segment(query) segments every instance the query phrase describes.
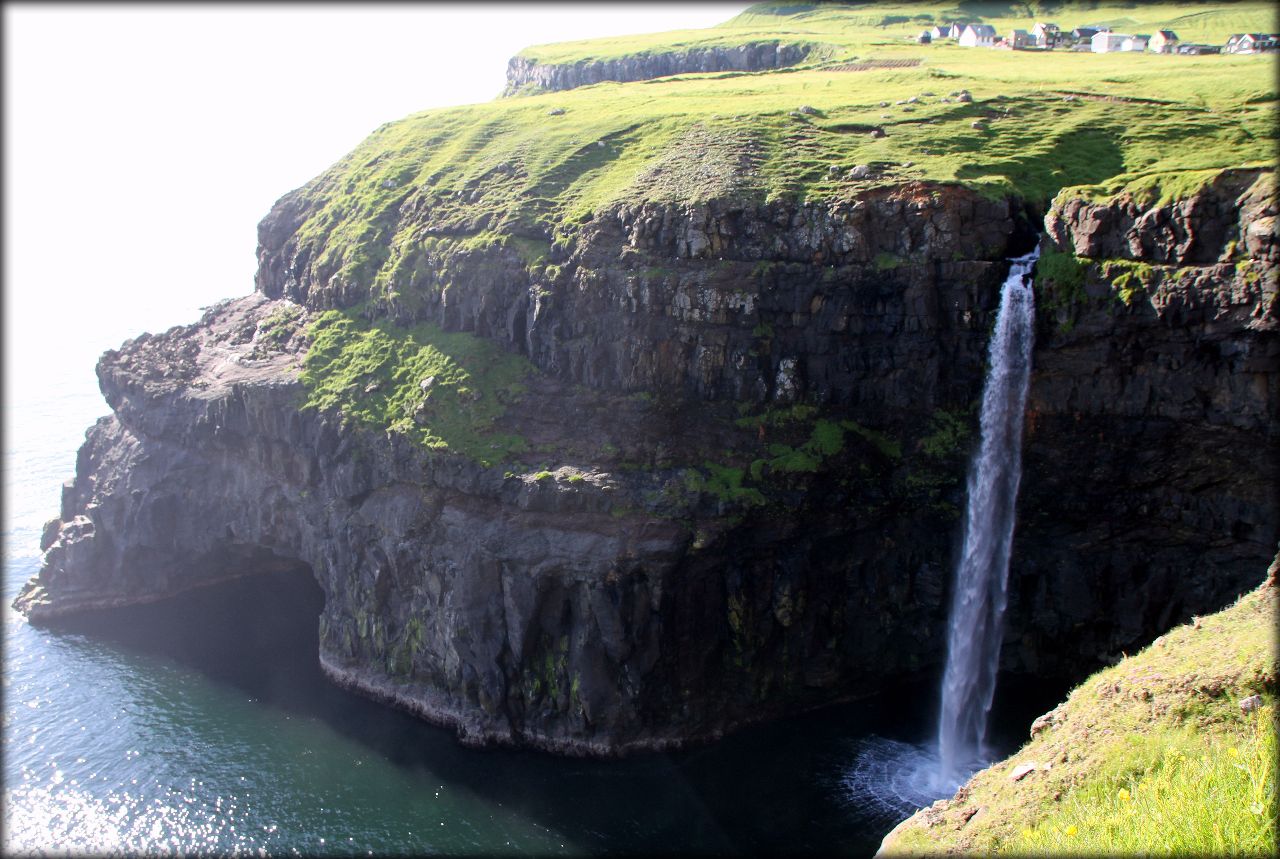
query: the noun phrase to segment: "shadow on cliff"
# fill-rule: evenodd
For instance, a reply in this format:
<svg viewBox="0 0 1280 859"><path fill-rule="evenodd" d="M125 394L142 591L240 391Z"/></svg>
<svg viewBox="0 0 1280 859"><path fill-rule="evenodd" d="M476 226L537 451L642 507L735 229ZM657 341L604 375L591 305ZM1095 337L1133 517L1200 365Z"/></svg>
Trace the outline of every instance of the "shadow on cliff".
<svg viewBox="0 0 1280 859"><path fill-rule="evenodd" d="M723 854L758 852L871 855L886 830L878 811L850 807L837 787L859 737L871 733L914 741L928 739L934 727L937 678L923 677L900 683L878 697L741 731L712 745L677 754L647 754L616 761L563 758L539 752L466 749L457 743L452 733L342 690L331 684L319 669L317 620L324 596L304 565L290 571L258 574L180 595L162 603L101 612L57 623L59 634L78 634L119 650L192 668L214 682L247 694L261 705L316 719L412 775L428 792L443 784L460 787L559 832L592 853L668 853L672 851ZM1020 742L1031 719L1054 704L1062 689L1011 684L997 697L997 716L1007 727L1002 746Z"/></svg>

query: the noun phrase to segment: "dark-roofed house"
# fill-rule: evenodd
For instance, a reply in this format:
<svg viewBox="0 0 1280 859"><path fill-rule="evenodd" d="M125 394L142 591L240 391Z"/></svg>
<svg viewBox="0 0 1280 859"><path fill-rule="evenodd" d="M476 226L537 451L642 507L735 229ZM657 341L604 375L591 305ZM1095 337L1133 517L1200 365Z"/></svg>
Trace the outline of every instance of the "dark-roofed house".
<svg viewBox="0 0 1280 859"><path fill-rule="evenodd" d="M1228 40L1223 49L1223 53L1245 54L1274 51L1279 47L1277 35L1272 34L1247 33L1243 34L1233 34Z"/></svg>
<svg viewBox="0 0 1280 859"><path fill-rule="evenodd" d="M996 39L996 33L994 27L990 25L974 24L966 27L959 40L960 46L973 47L992 47Z"/></svg>
<svg viewBox="0 0 1280 859"><path fill-rule="evenodd" d="M929 32L933 40L948 38L949 31L950 27L943 25L932 27Z"/></svg>
<svg viewBox="0 0 1280 859"><path fill-rule="evenodd" d="M958 22L951 25L948 32L948 37L957 40L961 37L966 26L966 24Z"/></svg>
<svg viewBox="0 0 1280 859"><path fill-rule="evenodd" d="M1253 53L1255 45L1263 39L1262 33L1242 33L1240 34L1232 34L1228 39L1223 48L1223 53Z"/></svg>
<svg viewBox="0 0 1280 859"><path fill-rule="evenodd" d="M1037 45L1046 48L1051 48L1057 45L1062 38L1062 34L1058 25L1054 23L1042 22L1037 22L1031 31Z"/></svg>
<svg viewBox="0 0 1280 859"><path fill-rule="evenodd" d="M1158 30L1151 38L1148 44L1148 50L1158 53L1173 53L1179 41L1175 32L1170 30Z"/></svg>
<svg viewBox="0 0 1280 859"><path fill-rule="evenodd" d="M1031 34L1024 30L1018 29L1014 29L1007 38L1008 45L1014 49L1023 49L1036 47L1037 43L1035 39Z"/></svg>
<svg viewBox="0 0 1280 859"><path fill-rule="evenodd" d="M1176 48L1176 53L1183 55L1217 54L1222 52L1222 47L1218 45L1210 45L1190 43L1181 43Z"/></svg>
<svg viewBox="0 0 1280 859"><path fill-rule="evenodd" d="M1134 35L1126 35L1123 40L1120 49L1124 51L1145 52L1148 46L1150 38L1149 34L1136 34Z"/></svg>
<svg viewBox="0 0 1280 859"><path fill-rule="evenodd" d="M1083 27L1072 29L1070 35L1070 39L1073 44L1090 43L1093 37L1099 30L1095 28Z"/></svg>

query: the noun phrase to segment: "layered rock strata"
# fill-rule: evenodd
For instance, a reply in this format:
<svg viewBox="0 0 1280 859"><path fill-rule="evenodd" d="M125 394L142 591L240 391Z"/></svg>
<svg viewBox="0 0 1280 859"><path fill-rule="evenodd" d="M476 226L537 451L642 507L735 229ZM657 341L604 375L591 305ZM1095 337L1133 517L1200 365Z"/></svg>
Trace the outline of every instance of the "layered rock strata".
<svg viewBox="0 0 1280 859"><path fill-rule="evenodd" d="M583 60L566 64L540 63L535 59L518 56L512 57L508 64L506 94L513 94L532 89L536 91L560 91L608 81L627 82L647 80L681 74L736 71L752 72L789 67L803 62L815 48L811 43L783 43L776 40L764 40L733 46L717 46L631 55L608 59Z"/></svg>
<svg viewBox="0 0 1280 859"><path fill-rule="evenodd" d="M1027 430L1011 615L1024 648L1012 650L1013 662L1044 670L1046 659L1059 666L1073 653L1132 652L1158 630L1224 604L1250 586L1276 550L1280 504L1280 336L1276 296L1280 257L1275 228L1276 194L1272 171L1228 170L1188 197L1156 205L1127 195L1100 202L1064 195L1046 216L1045 252L1067 255L1075 274L1042 289Z"/></svg>
<svg viewBox="0 0 1280 859"><path fill-rule="evenodd" d="M344 286L294 236L306 214L287 196L261 226L259 294L213 308L199 324L132 341L102 357L98 376L114 414L92 428L47 539L45 566L17 603L35 621L110 604L158 598L273 556L306 562L325 592L320 661L335 680L455 727L466 742L513 742L571 753L613 754L713 738L735 725L871 692L883 678L941 662L947 586L964 469L963 429L981 389L985 346L1008 256L1034 240L1022 206L950 187L907 186L820 205L613 206L584 224L556 267L526 266L506 248L455 255L411 285L415 302L384 300ZM1204 191L1239 203L1240 216L1220 229L1169 217L1219 249L1216 261L1193 261L1127 296L1083 239L1099 218L1067 201L1046 219L1056 248L1084 255L1077 292L1043 289L1005 659L1013 669L1074 672L1242 592L1276 547L1276 254L1256 224L1274 214L1272 199L1243 179ZM310 313L373 299L372 310L405 321L427 320L499 342L531 362L530 390L502 416L503 427L529 432L554 470L484 465L300 405L306 393L299 377ZM811 461L796 467L800 439L772 417L798 404L817 409ZM288 337L270 327L282 308L301 308Z"/></svg>

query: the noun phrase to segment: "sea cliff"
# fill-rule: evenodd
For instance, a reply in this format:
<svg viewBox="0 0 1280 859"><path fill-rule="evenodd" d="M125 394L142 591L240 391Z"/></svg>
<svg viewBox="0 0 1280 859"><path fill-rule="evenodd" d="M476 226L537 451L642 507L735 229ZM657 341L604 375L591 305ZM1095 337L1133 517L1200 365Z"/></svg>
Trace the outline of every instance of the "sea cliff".
<svg viewBox="0 0 1280 859"><path fill-rule="evenodd" d="M34 623L164 596L274 564L304 565L324 590L319 659L333 680L455 728L464 742L521 744L572 754L612 755L709 740L737 726L871 693L888 677L935 669L942 660L949 579L989 335L1008 258L1041 243L1037 331L1004 663L1007 670L1070 678L1246 591L1280 536L1274 171L1269 166L1169 172L1169 187L1088 185L1121 174L1089 157L1059 169L1061 193L1047 195L1034 161L1092 145L1141 156L1141 137L1082 130L1103 108L1038 91L937 96L926 74L893 70L857 72L914 94L892 121L868 124L869 112L895 111L877 92L805 91L822 71L787 73L752 114L726 118L714 98L692 115L686 95L747 85L715 77L671 83L650 121L636 121L629 93L584 89L419 115L388 125L313 182L282 197L259 226L256 293L212 307L198 323L132 339L101 357L97 376L112 413L91 428L43 541L44 566L15 603ZM1009 111L1060 121L1050 149L1007 158L1023 132ZM955 167L934 125L989 173ZM1140 123L1142 105L1112 108Z"/></svg>

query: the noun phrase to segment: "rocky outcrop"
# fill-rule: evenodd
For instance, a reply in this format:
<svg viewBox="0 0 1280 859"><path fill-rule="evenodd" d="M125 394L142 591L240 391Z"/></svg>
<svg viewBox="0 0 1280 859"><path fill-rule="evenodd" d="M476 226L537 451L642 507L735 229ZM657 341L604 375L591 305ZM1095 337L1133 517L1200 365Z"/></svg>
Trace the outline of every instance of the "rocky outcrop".
<svg viewBox="0 0 1280 859"><path fill-rule="evenodd" d="M967 401L976 385L984 319L1003 276L1004 258L1033 244L1035 225L1018 200L992 200L957 186L917 184L866 191L853 199L820 203L712 201L700 205L651 202L613 205L595 214L548 266L528 267L515 251L504 248L429 257L421 275L391 282L391 291L413 296L412 305L350 287L288 229L299 217L292 199L282 200L260 227L258 287L263 293L318 307L344 306L367 300L385 303L387 313L406 321L428 319L447 327L505 341L551 375L597 389L639 391L756 403L805 400L923 412ZM401 218L431 218L425 206L402 206ZM903 377L901 386L885 383L885 373Z"/></svg>
<svg viewBox="0 0 1280 859"><path fill-rule="evenodd" d="M560 91L607 81L626 82L647 80L679 74L735 71L752 72L789 67L804 61L816 48L812 43L783 43L776 40L763 40L732 46L716 46L631 55L608 59L592 59L563 64L544 64L531 57L515 56L508 62L506 95L530 91Z"/></svg>
<svg viewBox="0 0 1280 859"><path fill-rule="evenodd" d="M1241 168L1222 170L1194 193L1153 206L1127 193L1098 202L1069 196L1056 202L1045 221L1047 231L1056 248L1092 259L1126 259L1161 265L1198 266L1253 258L1273 267L1280 256L1280 247L1277 243L1275 190L1270 171Z"/></svg>
<svg viewBox="0 0 1280 859"><path fill-rule="evenodd" d="M592 472L577 482L554 475L514 475L453 456L434 455L399 436L371 433L328 413L299 408L301 337L266 337L285 302L253 296L213 307L200 323L127 343L101 360L98 377L115 414L92 427L48 538L44 568L16 603L34 622L49 622L82 611L157 599L288 559L308 564L326 595L320 623L321 665L336 681L456 728L463 741L521 743L569 753L612 754L706 740L737 724L870 691L880 675L912 670L936 649L945 539L924 547L884 511L851 525L846 515L856 498L829 473L797 491L797 517L778 520L776 507L734 526L692 500L681 517L661 514L685 477L676 467ZM716 429L693 418L683 430L654 407L608 401L543 378L513 423L551 422L563 437L602 432L586 413L609 415L605 437L693 448L688 436ZM892 659L875 656L886 640L896 641Z"/></svg>
<svg viewBox="0 0 1280 859"><path fill-rule="evenodd" d="M1280 374L1280 313L1275 302L1280 261L1274 237L1276 206L1273 172L1228 170L1189 198L1153 208L1123 197L1101 204L1064 196L1046 216L1045 254L1059 254L1058 281L1042 283L1034 371L1029 401L1011 616L1024 648L1010 650L1013 660L1041 670L1048 654L1130 652L1159 630L1209 606L1220 606L1251 584L1276 549L1280 506Z"/></svg>
<svg viewBox="0 0 1280 859"><path fill-rule="evenodd" d="M321 662L335 680L455 727L467 742L516 742L569 753L610 754L709 739L737 725L870 692L882 679L940 663L965 449L1006 256L1035 240L1023 205L945 186L911 184L825 204L636 202L600 210L544 263L531 264L505 245L426 256L380 295L339 279L295 233L307 214L297 196L284 199L260 227L260 294L213 308L199 324L132 341L102 357L98 377L114 413L91 429L57 520L47 529L45 566L17 603L34 621L107 605L154 599L278 557L308 563L326 595L320 627ZM1141 291L1099 257L1072 263L1080 281L1043 287L1010 611L1009 667L1071 675L1189 615L1217 607L1255 583L1258 559L1274 555L1277 532L1275 261L1252 230L1271 199L1254 196L1214 259L1148 275ZM299 374L310 313L362 303L362 313L470 332L525 356L532 367L526 394L509 404L497 427L530 435L530 462L488 466L307 407ZM1049 216L1054 249L1085 248L1065 205ZM407 200L399 216L433 218ZM1193 227L1201 246L1217 227Z"/></svg>

